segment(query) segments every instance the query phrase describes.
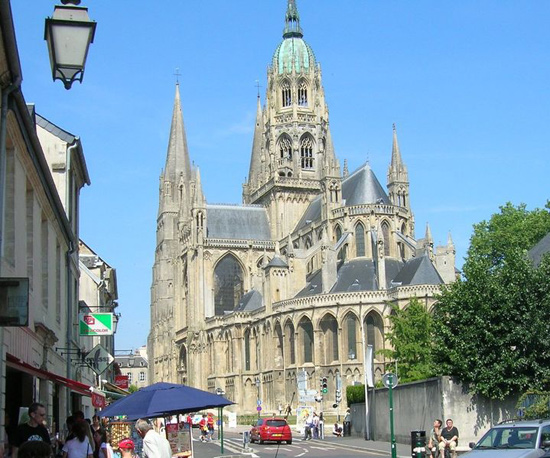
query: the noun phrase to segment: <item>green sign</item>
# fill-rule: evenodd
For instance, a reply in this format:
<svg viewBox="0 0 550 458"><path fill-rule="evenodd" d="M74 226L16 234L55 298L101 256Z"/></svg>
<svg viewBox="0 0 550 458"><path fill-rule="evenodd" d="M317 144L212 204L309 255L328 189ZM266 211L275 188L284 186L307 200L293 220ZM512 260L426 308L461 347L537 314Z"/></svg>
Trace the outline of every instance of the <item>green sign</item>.
<svg viewBox="0 0 550 458"><path fill-rule="evenodd" d="M113 313L81 313L79 316L79 332L80 336L92 336L113 335Z"/></svg>

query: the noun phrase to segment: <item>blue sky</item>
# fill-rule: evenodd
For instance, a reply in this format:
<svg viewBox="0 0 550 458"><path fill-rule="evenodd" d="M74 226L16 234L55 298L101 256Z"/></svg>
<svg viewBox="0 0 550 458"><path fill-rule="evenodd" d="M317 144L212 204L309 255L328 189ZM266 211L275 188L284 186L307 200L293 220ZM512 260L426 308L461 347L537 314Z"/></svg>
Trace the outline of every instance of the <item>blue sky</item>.
<svg viewBox="0 0 550 458"><path fill-rule="evenodd" d="M422 1L362 0L297 0L305 40L311 45L322 68L334 146L342 164L346 158L351 172L368 160L384 186L391 153L392 123L396 124L402 156L409 170L411 202L415 216L417 237L422 237L428 221L436 244L446 242L449 230L455 242L459 268L467 250L473 224L488 218L505 202L525 203L531 209L543 207L549 197L550 57L550 2L543 0L524 2L501 0ZM258 81L263 104L267 68L282 35L286 0L137 1L82 1L98 24L82 85L76 83L69 92L51 78L44 33L44 19L52 14L55 1L11 1L23 73L22 93L43 117L81 138L92 183L81 194L81 238L117 270L122 317L116 339L119 351L145 345L149 327L151 271L154 255L159 176L165 160L175 89L177 67L191 159L199 166L208 203L240 203L243 182L248 172Z"/></svg>

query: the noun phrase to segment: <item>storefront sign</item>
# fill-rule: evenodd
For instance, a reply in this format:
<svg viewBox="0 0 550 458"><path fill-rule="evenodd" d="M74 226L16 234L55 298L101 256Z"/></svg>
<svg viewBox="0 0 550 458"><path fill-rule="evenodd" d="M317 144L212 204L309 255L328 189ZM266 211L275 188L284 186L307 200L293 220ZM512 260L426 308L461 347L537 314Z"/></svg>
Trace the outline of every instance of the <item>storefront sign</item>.
<svg viewBox="0 0 550 458"><path fill-rule="evenodd" d="M98 344L87 354L84 360L92 369L98 375L103 373L115 359L105 348Z"/></svg>
<svg viewBox="0 0 550 458"><path fill-rule="evenodd" d="M79 331L80 336L113 335L113 313L79 313Z"/></svg>
<svg viewBox="0 0 550 458"><path fill-rule="evenodd" d="M116 375L115 378L115 385L119 388L127 390L129 387L129 376L127 375Z"/></svg>
<svg viewBox="0 0 550 458"><path fill-rule="evenodd" d="M106 404L105 397L96 392L92 393L92 406L96 408L104 408Z"/></svg>

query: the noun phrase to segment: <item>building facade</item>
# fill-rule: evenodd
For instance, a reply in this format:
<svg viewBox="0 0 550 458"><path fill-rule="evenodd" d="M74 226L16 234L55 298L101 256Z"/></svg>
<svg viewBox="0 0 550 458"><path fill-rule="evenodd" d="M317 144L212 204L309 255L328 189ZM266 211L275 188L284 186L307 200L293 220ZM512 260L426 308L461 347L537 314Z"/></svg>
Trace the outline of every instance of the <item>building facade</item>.
<svg viewBox="0 0 550 458"><path fill-rule="evenodd" d="M80 409L90 418L94 410L91 387L95 386L95 373L83 362L86 351L90 349L91 341L79 335L78 325L81 270L79 262L79 212L80 191L90 182L81 140L37 113L34 106L26 103L22 90L22 75L10 3L3 0L0 4L0 105L0 392L0 420L3 426L16 425L21 415L32 402L42 402L46 407L48 425L52 434L61 431L68 415ZM4 443L7 428L0 427L0 442ZM13 284L25 285L14 293Z"/></svg>
<svg viewBox="0 0 550 458"><path fill-rule="evenodd" d="M160 381L178 382L212 391L221 388L240 412L256 412L257 405L271 413L288 404L311 402L309 391L319 388L319 379L326 377L328 386L321 405L322 410L338 409L336 391L364 379L366 349L373 346L373 372L377 379L386 371L387 361L376 351L386 347L385 337L393 307L406 307L412 297L420 298L429 310L441 285L455 280L455 250L449 235L448 245L434 248L429 226L422 239L416 239L407 168L400 151L394 126L385 190L368 163L350 174L345 163L342 169L333 143L320 66L310 45L304 40L296 2L289 0L285 16L283 39L275 51L268 72L264 105L258 100L248 179L243 185L243 205L210 205L204 196L199 169L191 166L181 106L180 93L177 85L165 168L160 176L157 238L151 296L151 328L148 345L151 384Z"/></svg>
<svg viewBox="0 0 550 458"><path fill-rule="evenodd" d="M117 354L115 360L119 367L121 374L127 376L129 385L133 385L139 389L149 385L148 368L147 350L146 346L143 346L138 349L127 354Z"/></svg>

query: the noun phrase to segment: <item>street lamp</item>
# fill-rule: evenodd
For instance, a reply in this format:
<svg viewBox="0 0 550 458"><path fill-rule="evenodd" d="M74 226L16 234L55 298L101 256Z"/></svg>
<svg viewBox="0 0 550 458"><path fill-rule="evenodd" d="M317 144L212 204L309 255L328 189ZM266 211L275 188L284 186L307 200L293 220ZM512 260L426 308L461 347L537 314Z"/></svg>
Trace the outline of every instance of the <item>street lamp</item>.
<svg viewBox="0 0 550 458"><path fill-rule="evenodd" d="M63 81L64 86L68 91L74 81L82 81L89 46L93 41L97 23L89 18L86 7L77 6L81 0L62 0L63 5L55 5L52 18L47 18L45 24L45 39L48 45L53 80L59 79Z"/></svg>

